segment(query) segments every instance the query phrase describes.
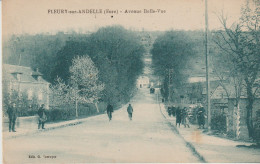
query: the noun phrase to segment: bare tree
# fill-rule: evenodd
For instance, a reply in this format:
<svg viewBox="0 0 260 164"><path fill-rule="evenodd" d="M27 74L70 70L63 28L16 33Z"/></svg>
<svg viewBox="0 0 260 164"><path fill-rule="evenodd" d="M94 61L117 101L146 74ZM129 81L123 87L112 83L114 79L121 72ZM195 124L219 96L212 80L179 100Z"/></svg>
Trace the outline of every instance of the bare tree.
<svg viewBox="0 0 260 164"><path fill-rule="evenodd" d="M249 137L253 137L254 131L252 114L253 112L253 105L258 91L258 87L255 87L259 76L260 67L259 42L259 1L255 0L250 1L248 0L246 6L242 10L242 15L239 22L228 27L227 22L227 18L222 15L219 19L224 27L224 31L218 31L216 37L216 43L220 48L231 60L235 65L235 69L242 75L244 82L246 90L247 96L247 108L246 106L247 115L246 119Z"/></svg>

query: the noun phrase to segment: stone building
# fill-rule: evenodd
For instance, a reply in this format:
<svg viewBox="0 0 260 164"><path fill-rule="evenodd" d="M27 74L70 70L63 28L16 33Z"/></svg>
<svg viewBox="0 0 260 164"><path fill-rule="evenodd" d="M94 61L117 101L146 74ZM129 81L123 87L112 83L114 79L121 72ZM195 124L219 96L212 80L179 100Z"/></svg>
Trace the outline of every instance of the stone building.
<svg viewBox="0 0 260 164"><path fill-rule="evenodd" d="M35 100L37 100L36 101L38 105L43 104L44 104L47 109L49 108L49 83L45 80L42 77L42 75L38 70L34 71L29 67L15 65L3 64L3 74L2 79L3 93L3 97L6 96L11 95L15 92L17 92L21 97L21 95L28 100L28 102Z"/></svg>

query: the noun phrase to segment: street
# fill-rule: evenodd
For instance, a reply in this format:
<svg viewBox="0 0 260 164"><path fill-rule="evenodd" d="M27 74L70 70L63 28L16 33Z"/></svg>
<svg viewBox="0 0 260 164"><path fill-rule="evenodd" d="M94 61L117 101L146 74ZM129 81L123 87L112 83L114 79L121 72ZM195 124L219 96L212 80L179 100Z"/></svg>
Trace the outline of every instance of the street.
<svg viewBox="0 0 260 164"><path fill-rule="evenodd" d="M179 135L174 132L160 112L156 99L156 94L149 94L149 88L138 89L137 95L131 101L134 111L133 116L133 120L129 121L128 115L125 106L121 109L114 112L113 117L111 122L109 122L106 114L91 117L85 122L78 125L46 131L39 133L7 140L3 143L4 151L4 163L52 163L93 162L193 162L201 162L186 145Z"/></svg>

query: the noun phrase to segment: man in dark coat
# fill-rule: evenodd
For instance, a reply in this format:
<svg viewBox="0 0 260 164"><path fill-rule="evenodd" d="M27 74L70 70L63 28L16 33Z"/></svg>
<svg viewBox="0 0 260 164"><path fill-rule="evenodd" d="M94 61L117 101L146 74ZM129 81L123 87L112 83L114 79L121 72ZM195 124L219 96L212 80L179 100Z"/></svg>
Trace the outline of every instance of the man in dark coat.
<svg viewBox="0 0 260 164"><path fill-rule="evenodd" d="M176 114L176 128L178 123L179 124L179 128L180 127L182 115L180 107L177 107L176 112L175 116Z"/></svg>
<svg viewBox="0 0 260 164"><path fill-rule="evenodd" d="M12 132L16 132L15 129L15 124L17 116L17 110L16 105L14 102L12 105L8 107L7 111L9 119L9 132L14 131Z"/></svg>
<svg viewBox="0 0 260 164"><path fill-rule="evenodd" d="M128 115L130 120L132 120L132 117L133 109L130 103L129 106L127 108Z"/></svg>
<svg viewBox="0 0 260 164"><path fill-rule="evenodd" d="M113 106L110 104L108 104L107 107L107 114L109 118L109 121L113 120L112 119Z"/></svg>
<svg viewBox="0 0 260 164"><path fill-rule="evenodd" d="M199 127L199 129L202 128L204 129L205 121L205 109L201 106L200 106L197 112L197 116Z"/></svg>
<svg viewBox="0 0 260 164"><path fill-rule="evenodd" d="M176 107L174 106L173 105L171 109L172 115L173 116L175 116L176 112Z"/></svg>
<svg viewBox="0 0 260 164"><path fill-rule="evenodd" d="M43 130L44 128L45 130L44 125L47 120L46 114L45 111L44 104L42 104L38 111L39 119L38 128L39 130L41 126Z"/></svg>
<svg viewBox="0 0 260 164"><path fill-rule="evenodd" d="M172 115L172 109L169 105L167 109L167 110L169 117Z"/></svg>

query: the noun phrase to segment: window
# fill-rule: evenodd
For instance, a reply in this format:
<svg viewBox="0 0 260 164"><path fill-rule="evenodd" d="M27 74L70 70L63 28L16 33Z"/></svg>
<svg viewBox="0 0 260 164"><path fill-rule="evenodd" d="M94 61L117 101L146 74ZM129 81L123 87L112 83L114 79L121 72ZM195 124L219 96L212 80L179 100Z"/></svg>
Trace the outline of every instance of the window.
<svg viewBox="0 0 260 164"><path fill-rule="evenodd" d="M41 90L38 92L38 100L42 100L43 98L43 94Z"/></svg>
<svg viewBox="0 0 260 164"><path fill-rule="evenodd" d="M16 77L17 75L17 80L20 81L21 81L21 74L17 74Z"/></svg>
<svg viewBox="0 0 260 164"><path fill-rule="evenodd" d="M28 100L32 100L33 94L33 93L32 89L29 89L28 92Z"/></svg>

